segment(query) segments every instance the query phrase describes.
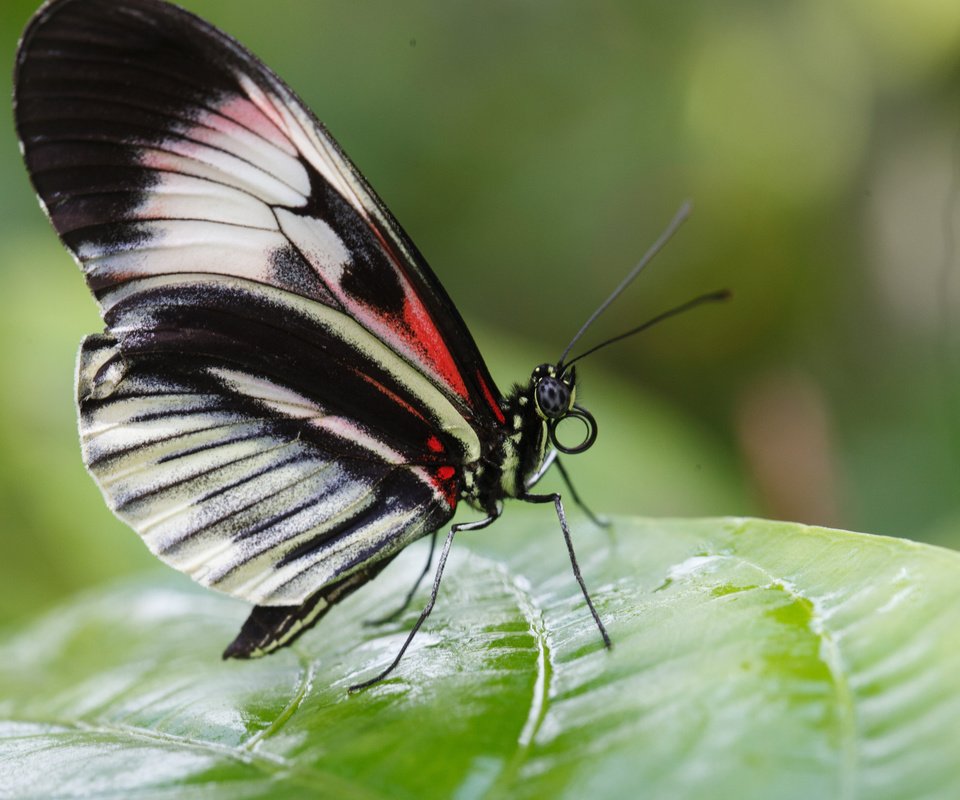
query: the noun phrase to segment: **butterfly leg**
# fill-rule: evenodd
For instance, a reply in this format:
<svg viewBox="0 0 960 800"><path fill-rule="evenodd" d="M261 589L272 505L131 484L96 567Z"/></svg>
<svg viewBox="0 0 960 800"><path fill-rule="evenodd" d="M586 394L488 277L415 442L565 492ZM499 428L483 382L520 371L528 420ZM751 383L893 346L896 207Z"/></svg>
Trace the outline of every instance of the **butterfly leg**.
<svg viewBox="0 0 960 800"><path fill-rule="evenodd" d="M525 487L528 490L532 489L544 476L558 459L558 451L555 449L551 449L545 458L539 470L530 477L527 481Z"/></svg>
<svg viewBox="0 0 960 800"><path fill-rule="evenodd" d="M392 622L402 615L410 605L417 591L423 580L429 572L432 564L437 538L437 530L431 534L428 557L422 571L417 578L413 586L409 591L401 605L392 612L379 618L365 621L363 625L370 626L379 626Z"/></svg>
<svg viewBox="0 0 960 800"><path fill-rule="evenodd" d="M612 642L595 608L582 577L573 546L560 494L556 493L540 495L527 493L519 499L533 503L553 503L558 517L566 544L574 575L580 587L589 609L599 630L606 648L612 648Z"/></svg>
<svg viewBox="0 0 960 800"><path fill-rule="evenodd" d="M571 478L560 460L557 449L551 449L538 471L527 480L525 489L530 490L541 480L551 467L555 464L574 501L588 517L591 521L599 527L608 528L612 523L608 520L597 516L585 503L581 498L572 483Z"/></svg>
<svg viewBox="0 0 960 800"><path fill-rule="evenodd" d="M358 692L380 682L385 678L397 667L416 634L432 611L437 597L444 568L454 537L458 532L478 530L486 527L492 523L499 517L501 512L499 508L487 518L473 522L456 524L452 526L446 538L440 554L429 601L401 647L397 655L391 664L373 678L351 686L347 689L351 693Z"/></svg>

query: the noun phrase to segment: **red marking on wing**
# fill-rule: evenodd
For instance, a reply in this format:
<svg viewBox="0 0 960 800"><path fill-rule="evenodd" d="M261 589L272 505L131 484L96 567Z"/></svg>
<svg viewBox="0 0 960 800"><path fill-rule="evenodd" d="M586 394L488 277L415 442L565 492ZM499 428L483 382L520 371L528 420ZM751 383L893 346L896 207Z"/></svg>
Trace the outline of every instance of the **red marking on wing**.
<svg viewBox="0 0 960 800"><path fill-rule="evenodd" d="M414 407L390 389L379 382L367 374L357 369L352 369L353 372L386 396L410 413L420 419L426 422L426 418Z"/></svg>
<svg viewBox="0 0 960 800"><path fill-rule="evenodd" d="M381 317L402 340L423 358L452 390L469 404L471 399L463 379L443 338L412 285L404 263L373 221L368 219L371 230L398 273L404 293L404 303L402 320L395 317Z"/></svg>
<svg viewBox="0 0 960 800"><path fill-rule="evenodd" d="M448 504L452 510L456 507L459 488L459 483L456 479L457 474L455 468L449 465L445 465L436 469L433 474L435 484L439 490L443 493Z"/></svg>
<svg viewBox="0 0 960 800"><path fill-rule="evenodd" d="M414 293L412 288L408 288L404 302L403 317L404 326L411 332L410 344L420 351L452 390L469 402L470 397L462 377L442 337L419 298Z"/></svg>
<svg viewBox="0 0 960 800"><path fill-rule="evenodd" d="M449 481L455 474L455 470L453 466L445 465L438 468L436 473L439 479L443 481Z"/></svg>
<svg viewBox="0 0 960 800"><path fill-rule="evenodd" d="M506 423L505 417L496 400L492 392L480 371L478 369L476 378L487 402L497 419L502 424Z"/></svg>
<svg viewBox="0 0 960 800"><path fill-rule="evenodd" d="M437 453L441 453L444 449L442 444L439 439L435 436L430 436L427 441L427 445L430 450Z"/></svg>

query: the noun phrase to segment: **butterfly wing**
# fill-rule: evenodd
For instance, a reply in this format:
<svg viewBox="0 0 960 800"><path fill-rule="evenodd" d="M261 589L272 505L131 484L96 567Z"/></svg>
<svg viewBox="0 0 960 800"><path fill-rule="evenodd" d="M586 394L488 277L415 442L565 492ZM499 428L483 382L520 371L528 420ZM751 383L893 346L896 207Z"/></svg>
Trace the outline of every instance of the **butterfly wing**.
<svg viewBox="0 0 960 800"><path fill-rule="evenodd" d="M160 0L55 0L39 11L25 34L17 60L16 95L17 125L33 181L59 234L78 259L97 298L112 285L156 274L204 272L248 278L338 307L427 375L479 426L503 422L496 388L459 313L412 243L321 124L280 79L240 45L199 18Z"/></svg>
<svg viewBox="0 0 960 800"><path fill-rule="evenodd" d="M52 0L37 13L20 44L15 79L16 122L31 178L57 232L79 263L104 315L106 333L86 339L80 352L77 384L84 460L115 512L137 530L154 553L202 583L267 607L315 603L319 589L336 598L351 591L403 546L451 518L459 489L459 466L481 457L481 436L504 422L495 385L455 307L412 244L323 127L278 78L236 42L190 14L159 0Z"/></svg>

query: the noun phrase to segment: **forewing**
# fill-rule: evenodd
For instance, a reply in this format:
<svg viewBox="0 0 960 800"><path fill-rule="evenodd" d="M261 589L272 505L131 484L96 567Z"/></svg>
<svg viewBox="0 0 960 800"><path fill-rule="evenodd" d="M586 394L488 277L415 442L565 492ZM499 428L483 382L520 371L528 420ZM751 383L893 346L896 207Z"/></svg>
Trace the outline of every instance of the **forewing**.
<svg viewBox="0 0 960 800"><path fill-rule="evenodd" d="M405 234L319 122L270 70L233 40L187 12L159 0L55 0L40 10L25 34L17 60L15 99L17 126L32 179L56 229L80 263L105 312L111 311L111 290L121 284L136 293L139 282L154 276L202 272L242 278L282 289L340 310L401 356L445 393L475 428L503 424L500 397L470 335L446 293Z"/></svg>

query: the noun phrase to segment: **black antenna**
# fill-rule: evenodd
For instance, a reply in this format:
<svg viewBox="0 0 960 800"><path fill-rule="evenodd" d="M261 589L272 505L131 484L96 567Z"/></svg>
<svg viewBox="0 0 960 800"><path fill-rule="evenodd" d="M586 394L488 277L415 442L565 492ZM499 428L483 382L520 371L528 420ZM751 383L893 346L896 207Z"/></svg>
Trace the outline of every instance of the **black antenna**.
<svg viewBox="0 0 960 800"><path fill-rule="evenodd" d="M590 326L627 287L665 245L684 221L688 218L692 208L690 201L685 201L678 210L669 224L637 264L610 295L591 315L566 347L558 361L559 371L563 371L564 361L573 347Z"/></svg>
<svg viewBox="0 0 960 800"><path fill-rule="evenodd" d="M704 303L725 301L732 297L732 292L725 289L712 292L696 297L691 300L660 314L644 323L624 333L611 338L592 347L571 360L564 365L564 370L580 360L602 348L643 331L669 318L685 312Z"/></svg>

